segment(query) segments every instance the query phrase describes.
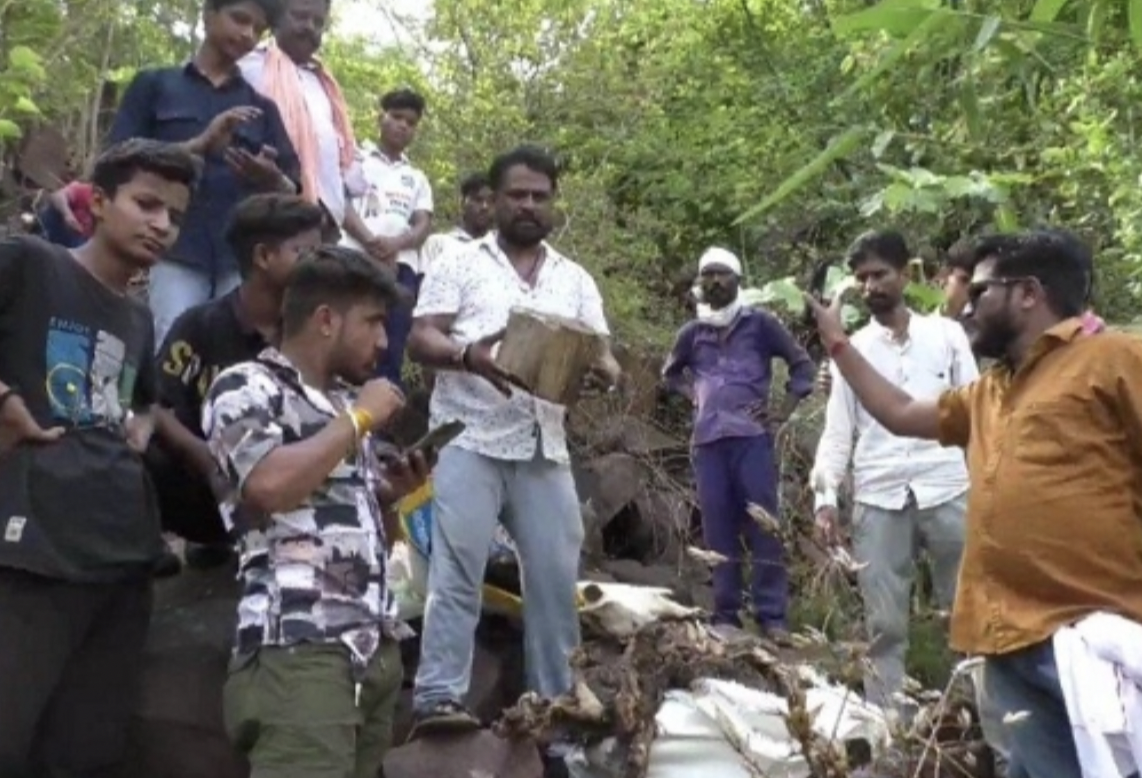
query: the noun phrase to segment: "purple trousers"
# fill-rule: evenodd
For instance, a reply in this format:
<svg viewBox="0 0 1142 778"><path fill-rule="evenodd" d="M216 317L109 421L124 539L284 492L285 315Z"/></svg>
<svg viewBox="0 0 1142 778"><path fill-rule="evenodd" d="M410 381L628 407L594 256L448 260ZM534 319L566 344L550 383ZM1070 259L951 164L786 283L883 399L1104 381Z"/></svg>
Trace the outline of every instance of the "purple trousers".
<svg viewBox="0 0 1142 778"><path fill-rule="evenodd" d="M694 447L692 456L705 543L708 548L728 558L728 562L715 566L713 573L715 608L714 623L741 626L739 614L744 604L743 559L747 548L750 555L752 612L759 625L764 628L786 628L788 577L781 539L762 529L746 512L746 505L753 502L778 517L778 473L772 436L726 438Z"/></svg>

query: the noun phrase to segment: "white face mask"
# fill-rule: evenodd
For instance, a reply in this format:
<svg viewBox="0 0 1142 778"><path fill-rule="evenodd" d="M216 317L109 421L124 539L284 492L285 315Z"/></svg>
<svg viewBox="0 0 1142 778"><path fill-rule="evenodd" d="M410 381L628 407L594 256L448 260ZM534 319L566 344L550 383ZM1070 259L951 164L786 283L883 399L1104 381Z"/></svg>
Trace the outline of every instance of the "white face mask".
<svg viewBox="0 0 1142 778"><path fill-rule="evenodd" d="M720 309L715 310L702 301L702 293L700 285L696 285L691 289L698 303L696 307L699 321L717 327L725 327L730 325L741 310L740 293L731 303Z"/></svg>

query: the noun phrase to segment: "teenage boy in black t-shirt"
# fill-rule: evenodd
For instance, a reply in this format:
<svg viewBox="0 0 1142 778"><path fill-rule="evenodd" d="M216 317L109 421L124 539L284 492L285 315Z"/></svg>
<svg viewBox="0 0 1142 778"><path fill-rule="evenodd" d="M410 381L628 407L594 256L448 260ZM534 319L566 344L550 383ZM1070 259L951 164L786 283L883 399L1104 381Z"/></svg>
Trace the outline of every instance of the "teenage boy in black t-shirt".
<svg viewBox="0 0 1142 778"><path fill-rule="evenodd" d="M73 251L25 236L0 241L0 776L98 776L110 773L122 757L150 614L152 566L162 550L157 507L141 456L152 430L150 409L155 400L152 319L146 307L128 296L128 282L137 272L153 266L175 241L198 174L198 163L188 151L156 141L132 140L112 147L97 160L92 174L94 231L92 239Z"/></svg>
<svg viewBox="0 0 1142 778"><path fill-rule="evenodd" d="M188 549L188 563L205 566L226 560L232 547L218 511L219 499L212 484L217 469L202 434L201 406L212 381L224 368L253 359L276 338L285 280L303 250L320 246L324 213L321 207L294 195L266 194L246 198L233 211L227 237L243 279L239 287L220 299L192 308L175 321L157 357L160 407L157 416L156 439L148 452L148 463L158 491L164 528L200 546Z"/></svg>

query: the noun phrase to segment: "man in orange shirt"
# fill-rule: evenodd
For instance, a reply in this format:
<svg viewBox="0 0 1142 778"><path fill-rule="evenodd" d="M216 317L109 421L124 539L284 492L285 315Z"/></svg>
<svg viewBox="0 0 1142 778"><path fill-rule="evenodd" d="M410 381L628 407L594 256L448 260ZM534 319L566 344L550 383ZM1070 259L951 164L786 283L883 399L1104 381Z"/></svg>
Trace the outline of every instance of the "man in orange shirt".
<svg viewBox="0 0 1142 778"><path fill-rule="evenodd" d="M836 302L828 308L811 299L823 341L836 365L868 412L895 435L934 439L966 450L971 485L967 515L967 535L952 621L951 642L956 651L985 656L985 691L1004 718L1024 713L1008 729L1011 775L1023 778L1078 778L1082 777L1052 643L1055 632L1099 611L1142 622L1142 394L1142 339L1111 331L1084 338L1082 321L1091 264L1090 251L1068 232L1040 230L1020 235L986 238L976 244L976 261L964 314L976 353L998 361L975 383L945 392L938 400L916 400L884 378L847 341Z"/></svg>

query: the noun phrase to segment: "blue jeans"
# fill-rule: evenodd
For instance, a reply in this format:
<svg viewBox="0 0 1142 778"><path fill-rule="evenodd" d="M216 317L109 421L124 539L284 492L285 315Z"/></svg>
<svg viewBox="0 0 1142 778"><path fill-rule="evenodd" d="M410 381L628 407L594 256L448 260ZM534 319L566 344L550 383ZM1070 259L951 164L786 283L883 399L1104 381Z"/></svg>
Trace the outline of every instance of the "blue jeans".
<svg viewBox="0 0 1142 778"><path fill-rule="evenodd" d="M1083 778L1055 661L1052 640L1048 640L1012 653L987 657L984 669L984 685L990 705L994 707L996 717L1005 717L1018 712L1029 713L1019 721L1003 725L1010 753L1007 778Z"/></svg>
<svg viewBox="0 0 1142 778"><path fill-rule="evenodd" d="M156 350L160 349L167 334L176 319L186 310L226 295L240 284L241 278L237 270L214 276L209 272L174 262L163 261L152 267L149 273L148 301L154 320Z"/></svg>
<svg viewBox="0 0 1142 778"><path fill-rule="evenodd" d="M403 389L402 372L406 347L412 324L412 302L407 306L401 306L389 311L385 328L388 343L388 347L378 360L377 375L386 379ZM397 282L410 294L413 302L418 292L421 277L409 266L402 263L397 265Z"/></svg>
<svg viewBox="0 0 1142 778"><path fill-rule="evenodd" d="M576 587L584 530L571 467L536 457L529 461L499 460L450 445L441 450L433 477L434 496L427 604L422 627L421 654L415 682L414 709L424 712L443 702L462 702L469 691L475 633L481 610L481 592L490 548L500 520L516 544L522 577L525 664L528 688L549 699L569 691L573 680L568 658L581 639L576 603Z"/></svg>

